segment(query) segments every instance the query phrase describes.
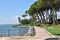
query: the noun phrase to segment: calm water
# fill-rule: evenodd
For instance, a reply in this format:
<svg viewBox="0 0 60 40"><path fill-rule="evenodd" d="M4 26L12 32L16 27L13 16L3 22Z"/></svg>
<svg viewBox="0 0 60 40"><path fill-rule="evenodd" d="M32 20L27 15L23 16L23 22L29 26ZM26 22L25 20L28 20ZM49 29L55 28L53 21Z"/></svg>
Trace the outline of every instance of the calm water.
<svg viewBox="0 0 60 40"><path fill-rule="evenodd" d="M11 26L14 26L10 24L8 25L0 25L0 36L13 36L26 34L28 32L29 28L15 28Z"/></svg>

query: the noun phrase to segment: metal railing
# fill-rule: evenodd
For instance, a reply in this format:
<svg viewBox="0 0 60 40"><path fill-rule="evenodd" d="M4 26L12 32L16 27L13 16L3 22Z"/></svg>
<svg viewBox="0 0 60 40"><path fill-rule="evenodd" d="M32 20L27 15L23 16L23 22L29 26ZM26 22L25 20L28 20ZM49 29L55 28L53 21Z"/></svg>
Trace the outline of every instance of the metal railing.
<svg viewBox="0 0 60 40"><path fill-rule="evenodd" d="M18 29L14 29L4 30L0 30L0 37L7 37L18 36L34 36L35 35L35 31L34 28L30 28L26 29L22 28L23 29L19 28Z"/></svg>
<svg viewBox="0 0 60 40"><path fill-rule="evenodd" d="M28 32L24 30L23 32L21 29L12 29L14 30L8 29L10 30L0 30L0 37L5 37L16 36L22 36Z"/></svg>

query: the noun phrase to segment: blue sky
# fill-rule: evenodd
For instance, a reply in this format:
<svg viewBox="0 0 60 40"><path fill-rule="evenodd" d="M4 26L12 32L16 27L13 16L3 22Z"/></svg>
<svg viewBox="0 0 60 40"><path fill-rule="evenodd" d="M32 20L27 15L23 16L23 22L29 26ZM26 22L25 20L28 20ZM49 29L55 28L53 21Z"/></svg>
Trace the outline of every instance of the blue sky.
<svg viewBox="0 0 60 40"><path fill-rule="evenodd" d="M25 13L25 12L35 0L0 0L0 24L14 24L18 23L17 17L20 16L21 18L21 15Z"/></svg>
<svg viewBox="0 0 60 40"><path fill-rule="evenodd" d="M18 18L18 16L21 17L21 15L25 13L25 11L29 8L32 3L34 3L35 0L0 0L0 24L17 24L18 22L17 16ZM59 15L58 13L58 18L60 18L60 15L59 17L60 13Z"/></svg>

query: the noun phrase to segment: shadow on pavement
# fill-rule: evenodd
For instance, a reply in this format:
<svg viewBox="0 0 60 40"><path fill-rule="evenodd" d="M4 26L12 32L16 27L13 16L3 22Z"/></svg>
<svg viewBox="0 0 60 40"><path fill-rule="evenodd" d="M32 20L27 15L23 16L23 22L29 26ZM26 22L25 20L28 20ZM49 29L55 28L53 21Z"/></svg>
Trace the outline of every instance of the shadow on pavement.
<svg viewBox="0 0 60 40"><path fill-rule="evenodd" d="M44 39L47 40L60 40L60 38L46 38L48 39Z"/></svg>

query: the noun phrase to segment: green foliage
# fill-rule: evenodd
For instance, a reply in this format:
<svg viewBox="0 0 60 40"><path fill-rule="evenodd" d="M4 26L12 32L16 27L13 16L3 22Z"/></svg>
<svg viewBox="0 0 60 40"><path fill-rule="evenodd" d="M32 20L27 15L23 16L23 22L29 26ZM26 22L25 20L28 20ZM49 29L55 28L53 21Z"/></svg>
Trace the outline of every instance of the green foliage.
<svg viewBox="0 0 60 40"><path fill-rule="evenodd" d="M33 14L32 21L33 25L36 25L37 23L36 15L35 17Z"/></svg>
<svg viewBox="0 0 60 40"><path fill-rule="evenodd" d="M21 20L21 22L22 25L29 24L32 22L28 19L25 19Z"/></svg>
<svg viewBox="0 0 60 40"><path fill-rule="evenodd" d="M22 16L22 17L26 17L28 15L25 14L23 15Z"/></svg>
<svg viewBox="0 0 60 40"><path fill-rule="evenodd" d="M41 26L40 23L37 23L36 26Z"/></svg>
<svg viewBox="0 0 60 40"><path fill-rule="evenodd" d="M13 25L14 28L20 26L21 26L21 24L20 24Z"/></svg>
<svg viewBox="0 0 60 40"><path fill-rule="evenodd" d="M58 27L51 27L47 29L51 34L56 35L60 35L60 28Z"/></svg>
<svg viewBox="0 0 60 40"><path fill-rule="evenodd" d="M33 16L39 14L41 18L43 17L43 20L41 19L43 21L41 24L43 23L44 25L46 21L45 21L44 12L46 12L46 10L50 10L50 16L49 17L51 17L51 14L52 14L52 18L51 21L53 24L57 24L57 22L55 20L57 20L57 17L55 17L56 15L56 11L59 10L60 7L60 0L38 0L33 3L32 5L30 6L29 10L26 10L26 12L25 13L29 14L32 17L32 19L34 19ZM34 21L33 24L36 24L37 21ZM51 11L53 11L51 12ZM49 12L49 11L48 12ZM53 13L52 12L53 12ZM50 20L50 19L49 19Z"/></svg>

